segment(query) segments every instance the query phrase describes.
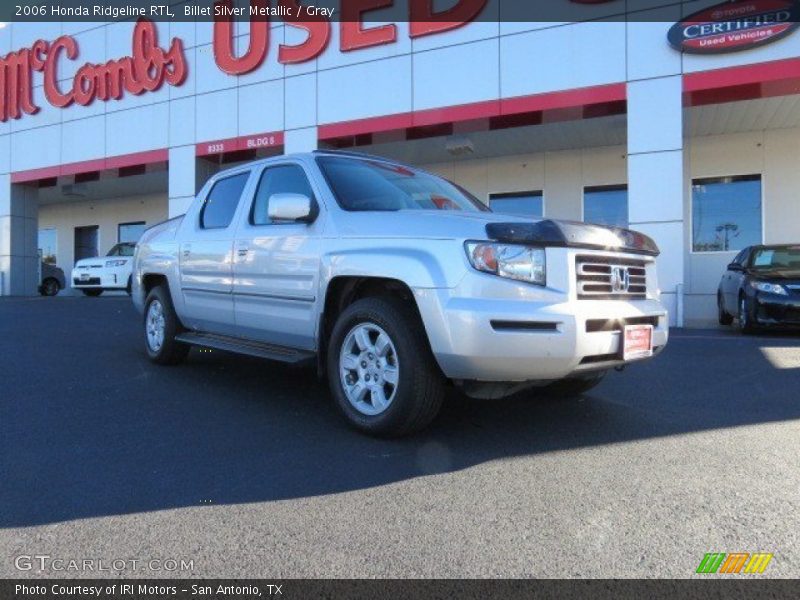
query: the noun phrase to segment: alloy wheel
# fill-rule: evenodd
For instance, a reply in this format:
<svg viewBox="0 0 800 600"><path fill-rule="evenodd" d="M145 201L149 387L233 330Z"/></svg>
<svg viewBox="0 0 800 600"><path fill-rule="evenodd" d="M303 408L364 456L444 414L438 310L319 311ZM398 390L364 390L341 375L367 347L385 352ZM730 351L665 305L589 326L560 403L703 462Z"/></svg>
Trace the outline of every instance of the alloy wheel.
<svg viewBox="0 0 800 600"><path fill-rule="evenodd" d="M148 346L152 352L158 352L161 348L164 342L166 324L164 315L163 306L159 300L155 299L149 305L146 318L146 336Z"/></svg>
<svg viewBox="0 0 800 600"><path fill-rule="evenodd" d="M351 329L343 341L339 358L340 382L348 400L357 411L368 416L376 416L386 411L396 396L399 378L399 363L395 345L387 333L375 323L360 323Z"/></svg>

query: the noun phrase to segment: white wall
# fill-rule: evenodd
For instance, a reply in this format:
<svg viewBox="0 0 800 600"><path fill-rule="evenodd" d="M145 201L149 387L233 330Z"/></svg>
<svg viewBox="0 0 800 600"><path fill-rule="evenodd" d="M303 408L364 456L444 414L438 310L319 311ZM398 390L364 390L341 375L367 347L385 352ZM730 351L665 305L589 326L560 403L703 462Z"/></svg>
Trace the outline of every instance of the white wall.
<svg viewBox="0 0 800 600"><path fill-rule="evenodd" d="M99 237L98 244L100 255L105 255L112 246L118 242L118 225L122 223L144 221L148 226L167 219L167 194L152 195L85 201L72 201L55 204L43 205L39 206L39 229L57 228L57 264L64 269L67 278L74 263L74 227L95 225L99 226Z"/></svg>

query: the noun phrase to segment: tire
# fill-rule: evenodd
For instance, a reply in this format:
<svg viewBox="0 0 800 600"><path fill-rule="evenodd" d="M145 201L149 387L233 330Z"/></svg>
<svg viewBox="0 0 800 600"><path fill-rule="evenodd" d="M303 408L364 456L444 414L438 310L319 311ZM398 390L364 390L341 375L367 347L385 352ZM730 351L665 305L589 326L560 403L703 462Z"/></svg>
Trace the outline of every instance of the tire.
<svg viewBox="0 0 800 600"><path fill-rule="evenodd" d="M129 276L125 290L128 296L132 296L132 276Z"/></svg>
<svg viewBox="0 0 800 600"><path fill-rule="evenodd" d="M44 296L56 296L60 290L60 286L57 280L53 278L46 278L42 283L40 289L40 293Z"/></svg>
<svg viewBox="0 0 800 600"><path fill-rule="evenodd" d="M165 286L157 286L148 293L145 303L143 326L145 349L151 361L161 365L175 365L186 359L191 346L176 341L175 336L183 329L174 310L168 290Z"/></svg>
<svg viewBox="0 0 800 600"><path fill-rule="evenodd" d="M574 378L564 379L548 385L543 388L548 395L566 398L579 396L589 391L601 383L608 371L599 371L601 372L578 378Z"/></svg>
<svg viewBox="0 0 800 600"><path fill-rule="evenodd" d="M440 410L444 395L444 379L431 352L423 325L413 308L393 298L374 297L360 300L347 307L337 319L330 338L327 356L327 370L330 388L337 406L349 424L362 432L379 437L399 437L419 431L431 423Z"/></svg>
<svg viewBox="0 0 800 600"><path fill-rule="evenodd" d="M84 289L80 291L82 291L84 295L91 297L98 297L103 293L103 289Z"/></svg>
<svg viewBox="0 0 800 600"><path fill-rule="evenodd" d="M733 316L727 313L724 308L723 299L721 294L718 294L717 302L718 306L718 320L720 325L728 326L732 324L734 319Z"/></svg>
<svg viewBox="0 0 800 600"><path fill-rule="evenodd" d="M739 330L744 334L751 334L756 332L757 328L754 323L754 317L750 306L745 295L740 293L739 300L738 314Z"/></svg>

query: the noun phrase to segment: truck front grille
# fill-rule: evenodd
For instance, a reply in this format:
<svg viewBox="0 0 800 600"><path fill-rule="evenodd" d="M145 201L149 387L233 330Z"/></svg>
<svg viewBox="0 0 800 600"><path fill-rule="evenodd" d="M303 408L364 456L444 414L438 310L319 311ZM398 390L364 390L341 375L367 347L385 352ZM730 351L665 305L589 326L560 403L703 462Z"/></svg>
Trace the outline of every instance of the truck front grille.
<svg viewBox="0 0 800 600"><path fill-rule="evenodd" d="M647 261L638 259L589 255L577 255L576 262L577 293L579 299L617 299L621 300L644 299L647 291L646 268Z"/></svg>

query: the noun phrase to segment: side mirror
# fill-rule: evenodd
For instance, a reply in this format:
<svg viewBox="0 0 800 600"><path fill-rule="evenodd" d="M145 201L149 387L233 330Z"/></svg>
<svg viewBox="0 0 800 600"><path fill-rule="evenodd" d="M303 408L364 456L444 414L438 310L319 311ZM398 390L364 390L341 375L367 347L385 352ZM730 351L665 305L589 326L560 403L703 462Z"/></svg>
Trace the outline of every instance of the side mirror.
<svg viewBox="0 0 800 600"><path fill-rule="evenodd" d="M737 263L730 263L727 267L728 271L740 272L744 271L743 266Z"/></svg>
<svg viewBox="0 0 800 600"><path fill-rule="evenodd" d="M318 207L315 201L308 197L302 194L288 193L277 193L270 196L268 203L268 216L270 220L275 221L301 222L310 223L314 221L318 213Z"/></svg>

